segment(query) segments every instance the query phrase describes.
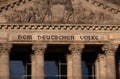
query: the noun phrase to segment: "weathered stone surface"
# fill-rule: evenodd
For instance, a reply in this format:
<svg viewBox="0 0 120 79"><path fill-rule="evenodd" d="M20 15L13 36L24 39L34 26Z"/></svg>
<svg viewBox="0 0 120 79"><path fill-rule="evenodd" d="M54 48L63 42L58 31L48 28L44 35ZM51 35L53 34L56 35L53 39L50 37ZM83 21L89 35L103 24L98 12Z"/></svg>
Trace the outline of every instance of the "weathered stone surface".
<svg viewBox="0 0 120 79"><path fill-rule="evenodd" d="M79 24L106 24L110 23L111 24L115 24L115 23L119 24L120 19L118 18L120 14L119 8L117 7L112 6L108 5L105 4L103 0L103 2L98 0L87 0L83 1L79 0L80 1L72 0L47 0L43 1L37 0L28 0L29 3L27 5L27 1L21 0L23 1L16 1L18 0L14 1L7 5L3 7L1 7L1 11L3 14L1 15L1 19L5 20L0 22L15 23L59 23L66 24L67 23L72 24L72 23ZM18 4L17 7L10 7L11 8L15 8L11 11L12 10L9 10L9 6L14 6L13 3ZM2 12L4 8L5 10L6 8L7 14L6 12ZM23 6L26 5L28 6ZM32 6L29 6L30 5ZM90 6L92 7L89 7Z"/></svg>
<svg viewBox="0 0 120 79"><path fill-rule="evenodd" d="M9 69L10 71L9 66L9 54L12 47L12 45L8 43L0 43L0 78L3 79L9 79L10 77L10 72Z"/></svg>
<svg viewBox="0 0 120 79"><path fill-rule="evenodd" d="M111 3L107 2L110 0L104 1L106 0L1 0L0 3L0 41L3 42L10 42L16 44L20 43L21 44L33 44L32 49L33 51L31 59L32 65L32 79L44 79L44 56L45 50L47 47L46 43L47 44L64 44L66 45L71 44L69 48L70 54L67 58L68 72L68 76L67 74L68 79L82 79L82 70L81 66L82 62L82 51L84 47L85 49L85 45L79 43L89 44L106 44L106 45L107 46L104 45L103 50L106 54L99 54L98 59L96 73L97 71L97 78L95 79L114 79L116 78L115 67L115 55L116 49L119 45L115 46L111 43L117 43L120 44L120 35L119 37L120 31L120 6L119 1L111 0L109 1L113 3ZM0 49L0 71L3 73L0 73L0 79L3 79L2 76L6 76L5 79L8 79L9 79L9 53L8 53L11 48L11 45L3 44L3 47L1 44ZM105 43L109 43L111 44L107 44ZM5 61L4 63L1 61Z"/></svg>
<svg viewBox="0 0 120 79"><path fill-rule="evenodd" d="M32 66L33 70L32 68L33 72L32 70L33 76L36 76L32 78L39 79L44 79L44 75L45 77L44 72L44 57L45 49L47 48L47 44L41 43L36 43L34 44L33 44L32 48L34 56L35 60L34 58L35 62L34 61L32 62L36 65L32 65L36 67L33 68ZM36 70L35 74L34 71L34 70Z"/></svg>

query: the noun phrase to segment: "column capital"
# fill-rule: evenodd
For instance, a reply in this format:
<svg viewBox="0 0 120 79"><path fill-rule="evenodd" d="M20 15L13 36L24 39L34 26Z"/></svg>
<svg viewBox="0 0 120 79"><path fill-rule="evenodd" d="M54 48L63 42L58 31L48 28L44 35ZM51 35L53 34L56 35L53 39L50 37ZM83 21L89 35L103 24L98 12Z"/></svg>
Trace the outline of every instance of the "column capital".
<svg viewBox="0 0 120 79"><path fill-rule="evenodd" d="M108 43L108 44L103 45L102 49L105 53L107 55L115 55L116 51L117 50L119 45L117 44Z"/></svg>
<svg viewBox="0 0 120 79"><path fill-rule="evenodd" d="M44 54L45 51L47 47L47 44L43 43L34 43L32 47L32 49L34 52L34 54Z"/></svg>
<svg viewBox="0 0 120 79"><path fill-rule="evenodd" d="M66 57L67 61L71 61L72 59L72 54L67 54Z"/></svg>
<svg viewBox="0 0 120 79"><path fill-rule="evenodd" d="M81 54L81 52L85 46L84 44L71 44L69 47L69 51L71 51L72 55L74 53Z"/></svg>
<svg viewBox="0 0 120 79"><path fill-rule="evenodd" d="M11 47L12 49L12 44L10 43L0 43L0 54L9 54Z"/></svg>
<svg viewBox="0 0 120 79"><path fill-rule="evenodd" d="M35 54L32 53L30 57L31 57L31 61L34 61L35 59Z"/></svg>
<svg viewBox="0 0 120 79"><path fill-rule="evenodd" d="M105 61L106 59L106 58L105 54L99 53L98 56L98 61Z"/></svg>

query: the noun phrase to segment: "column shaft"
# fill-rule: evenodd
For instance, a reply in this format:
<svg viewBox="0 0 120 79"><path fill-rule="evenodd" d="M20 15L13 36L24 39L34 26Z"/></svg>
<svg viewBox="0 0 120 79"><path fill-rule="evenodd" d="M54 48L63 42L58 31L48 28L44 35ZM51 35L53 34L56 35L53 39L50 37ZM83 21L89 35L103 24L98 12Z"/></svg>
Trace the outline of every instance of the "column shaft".
<svg viewBox="0 0 120 79"><path fill-rule="evenodd" d="M72 68L73 70L72 66L73 62L72 64L72 55L70 54L68 55L67 56L67 79L72 79Z"/></svg>
<svg viewBox="0 0 120 79"><path fill-rule="evenodd" d="M10 73L9 68L9 56L6 54L1 54L0 57L0 79L9 79L10 75L10 74L9 71Z"/></svg>
<svg viewBox="0 0 120 79"><path fill-rule="evenodd" d="M106 55L107 61L107 79L116 79L116 74L115 61L115 56L113 55Z"/></svg>
<svg viewBox="0 0 120 79"><path fill-rule="evenodd" d="M82 63L81 56L82 55L82 51L84 47L84 44L71 44L69 48L70 52L71 50L72 58L72 79L82 79L82 65L81 67Z"/></svg>
<svg viewBox="0 0 120 79"><path fill-rule="evenodd" d="M10 74L9 63L9 53L12 46L11 44L6 44L8 43L1 44L0 42L0 79L9 79L10 78Z"/></svg>
<svg viewBox="0 0 120 79"><path fill-rule="evenodd" d="M115 54L118 47L118 44L107 43L109 44L105 44L102 48L106 55L107 63L107 79L116 79L116 74L115 61Z"/></svg>
<svg viewBox="0 0 120 79"><path fill-rule="evenodd" d="M44 79L44 57L45 49L47 48L47 44L43 44L38 43L34 44L33 43L32 50L34 51L35 59L34 57L35 61L34 64L35 62L35 67L33 70L32 68L33 72L32 71L33 75L34 76L34 69L35 69L35 73L36 75L35 76L37 77L31 77L37 79Z"/></svg>
<svg viewBox="0 0 120 79"><path fill-rule="evenodd" d="M36 68L35 59L35 55L33 53L31 56L31 77L32 79L36 79Z"/></svg>
<svg viewBox="0 0 120 79"><path fill-rule="evenodd" d="M40 54L36 55L35 54L35 58L36 68L36 79L44 79L44 55L38 55Z"/></svg>
<svg viewBox="0 0 120 79"><path fill-rule="evenodd" d="M98 58L95 62L95 69L96 75L96 79L99 79L99 70L100 72L99 67L99 63Z"/></svg>
<svg viewBox="0 0 120 79"><path fill-rule="evenodd" d="M73 58L73 79L82 79L82 70L81 63L82 65L81 60L81 56L76 54L74 54L72 58Z"/></svg>
<svg viewBox="0 0 120 79"><path fill-rule="evenodd" d="M106 74L106 59L105 54L99 54L99 71L100 69L99 74L99 79L107 79Z"/></svg>

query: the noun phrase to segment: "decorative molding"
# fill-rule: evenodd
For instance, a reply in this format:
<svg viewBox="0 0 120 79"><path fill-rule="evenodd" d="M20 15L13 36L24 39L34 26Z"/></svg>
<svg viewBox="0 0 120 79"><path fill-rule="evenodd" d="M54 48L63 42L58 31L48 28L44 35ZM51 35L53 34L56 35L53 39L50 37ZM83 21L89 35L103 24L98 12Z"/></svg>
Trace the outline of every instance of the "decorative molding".
<svg viewBox="0 0 120 79"><path fill-rule="evenodd" d="M95 5L97 5L97 6L110 11L114 13L115 14L119 14L120 12L120 10L116 9L118 8L114 8L105 4L100 2L96 0L86 0L86 1ZM0 12L2 12L2 10L7 10L8 8L12 8L16 5L20 5L21 3L25 3L29 1L32 1L30 0L13 0L10 2L9 0L9 3L5 4L0 6Z"/></svg>
<svg viewBox="0 0 120 79"><path fill-rule="evenodd" d="M84 44L71 44L69 47L69 52L70 50L72 55L77 55L75 54L79 55L77 54L82 54L82 51L85 46Z"/></svg>
<svg viewBox="0 0 120 79"><path fill-rule="evenodd" d="M104 2L100 2L96 0L84 0L87 2L98 7L102 7L100 8L110 12L111 13L110 15L103 12L88 10L79 4L78 8L77 6L76 8L72 5L71 0L60 0L60 3L59 0L46 0L44 4L42 4L43 2L38 1L40 0L35 0L38 2L36 2L33 0L14 0L12 1L7 1L9 2L4 5L1 5L0 8L0 13L4 10L8 10L10 8L14 8L12 7L19 6L21 4L23 4L29 1L33 1L35 5L36 6L32 6L28 9L26 8L22 10L16 10L12 13L11 14L7 14L3 15L5 18L8 24L9 23L53 23L51 24L59 23L66 24L64 23L71 24L100 24L107 23L107 24L112 22L112 19L116 18L118 24L120 19L118 17L120 14L120 10L116 7L111 7L110 5L106 5ZM52 5L57 5L55 4L60 4L64 6L65 8L66 9L62 12L65 13L61 16L56 18L52 16L55 14L53 14L51 8ZM79 6L79 10L78 9ZM113 18L112 16L113 14Z"/></svg>
<svg viewBox="0 0 120 79"><path fill-rule="evenodd" d="M104 53L99 53L98 56L98 61L106 61L106 57Z"/></svg>
<svg viewBox="0 0 120 79"><path fill-rule="evenodd" d="M18 5L23 4L29 1L32 1L30 0L12 0L10 1L9 1L5 3L3 3L3 6L1 3L0 8L0 13L4 10L8 10L10 8L14 8L16 6L20 6Z"/></svg>
<svg viewBox="0 0 120 79"><path fill-rule="evenodd" d="M120 31L120 25L101 25L97 24L99 25L95 24L96 25L90 24L0 24L0 30L9 30L7 31L14 30L25 30L29 31L36 30L80 30L85 31L83 30L88 31Z"/></svg>
<svg viewBox="0 0 120 79"><path fill-rule="evenodd" d="M32 49L34 52L34 54L39 55L37 54L43 55L44 54L47 47L47 44L42 43L44 44L39 43L35 43L34 45L33 43Z"/></svg>
<svg viewBox="0 0 120 79"><path fill-rule="evenodd" d="M35 54L33 52L30 57L31 57L31 61L35 61Z"/></svg>
<svg viewBox="0 0 120 79"><path fill-rule="evenodd" d="M120 10L118 9L116 8L118 7L113 7L109 6L104 3L102 3L96 0L85 0L89 2L89 3L93 3L92 4L102 8L103 9L107 10L115 14L120 14Z"/></svg>
<svg viewBox="0 0 120 79"><path fill-rule="evenodd" d="M48 23L53 24L57 23L64 24L98 24L109 23L113 22L112 19L116 18L118 24L119 22L119 18L113 17L113 13L111 16L111 14L107 14L103 12L95 10L96 11L94 11L89 8L84 7L82 3L83 2L79 2L73 5L71 0L47 0L43 1L35 0L37 1L33 1L34 6L28 7L30 8L25 8L21 10L17 10L17 9L12 12L13 13L3 15L3 17L5 17L7 23ZM65 8L62 9L53 7L55 4L55 7L57 3L61 5L57 5L59 7L61 6ZM108 6L109 7L111 12L113 12L113 10L115 10L115 14L116 13L120 12L118 10L116 11L115 9L111 8ZM58 9L62 10L61 11L59 15L59 13L56 15L57 14L53 12L57 10ZM98 4L98 2L94 0L90 1L87 2L93 2L93 1ZM105 4L101 3L99 3L103 6ZM99 5L98 7L100 7ZM106 9L108 9L107 7ZM106 5L105 6L106 8Z"/></svg>
<svg viewBox="0 0 120 79"><path fill-rule="evenodd" d="M0 54L9 54L10 51L12 47L12 44L8 43L0 43Z"/></svg>
<svg viewBox="0 0 120 79"><path fill-rule="evenodd" d="M105 44L102 48L103 51L105 51L105 54L108 55L115 55L115 54L117 50L119 45L117 44L107 43L109 44Z"/></svg>
<svg viewBox="0 0 120 79"><path fill-rule="evenodd" d="M46 23L50 22L49 23L53 22L53 16L52 9L51 11L53 5L59 4L63 6L64 6L64 8L65 12L63 11L62 10L63 14L65 13L65 16L61 17L61 20L60 17L54 18L57 19L57 23L60 22L58 23L63 22L69 22L69 20L73 14L73 7L71 1L72 0L42 0L44 1L40 0L37 0L33 2L34 4L34 6L29 7L31 8L26 8L23 10L15 10L12 14L8 15L5 15L5 19L6 18L8 23L15 23L13 22L20 23L29 23L27 22L32 23L41 23L46 22L44 23L48 22Z"/></svg>
<svg viewBox="0 0 120 79"><path fill-rule="evenodd" d="M67 54L66 57L67 61L72 61L72 54Z"/></svg>

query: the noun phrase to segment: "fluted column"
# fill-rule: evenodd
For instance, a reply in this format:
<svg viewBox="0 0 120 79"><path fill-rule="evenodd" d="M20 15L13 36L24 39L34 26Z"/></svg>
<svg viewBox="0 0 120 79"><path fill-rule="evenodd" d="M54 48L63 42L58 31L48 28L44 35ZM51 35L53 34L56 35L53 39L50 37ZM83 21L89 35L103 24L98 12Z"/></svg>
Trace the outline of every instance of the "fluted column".
<svg viewBox="0 0 120 79"><path fill-rule="evenodd" d="M116 79L116 74L115 61L115 54L118 47L118 45L117 44L113 44L109 43L110 44L106 44L102 47L103 51L105 51L107 63L107 79Z"/></svg>
<svg viewBox="0 0 120 79"><path fill-rule="evenodd" d="M39 43L41 44L37 43L35 44L33 44L32 49L34 51L35 57L35 67L36 73L35 71L36 76L35 74L36 78L34 79L44 79L44 57L45 49L47 48L47 44L43 44ZM34 73L34 69L32 69L33 71ZM33 75L34 77L34 74Z"/></svg>
<svg viewBox="0 0 120 79"><path fill-rule="evenodd" d="M107 79L106 74L106 58L105 54L103 54L99 53L98 56L98 62L99 60L98 64L99 66L98 65L99 69L99 73L98 71L99 75L98 73L99 77L97 78L102 79Z"/></svg>
<svg viewBox="0 0 120 79"><path fill-rule="evenodd" d="M72 79L82 79L82 65L81 67L82 62L81 58L82 54L82 49L83 51L84 45L82 44L71 44L69 47L70 52L71 50L72 58L72 63L73 61L72 70L73 68L72 73L72 77L73 75Z"/></svg>
<svg viewBox="0 0 120 79"><path fill-rule="evenodd" d="M72 79L72 68L73 70L72 66L73 62L72 64L72 54L67 54L67 79Z"/></svg>
<svg viewBox="0 0 120 79"><path fill-rule="evenodd" d="M9 69L10 71L9 66L9 53L12 46L11 44L5 43L0 43L0 79L9 79L10 77L10 72Z"/></svg>

